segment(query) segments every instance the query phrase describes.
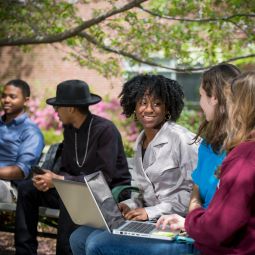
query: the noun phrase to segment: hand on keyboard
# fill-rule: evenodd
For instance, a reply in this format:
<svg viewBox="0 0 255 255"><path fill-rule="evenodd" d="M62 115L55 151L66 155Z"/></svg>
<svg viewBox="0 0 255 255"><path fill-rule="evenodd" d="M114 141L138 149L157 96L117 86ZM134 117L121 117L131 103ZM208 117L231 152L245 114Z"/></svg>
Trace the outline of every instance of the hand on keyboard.
<svg viewBox="0 0 255 255"><path fill-rule="evenodd" d="M136 208L131 210L125 214L124 213L124 217L128 220L144 221L148 220L148 216L146 210L143 208Z"/></svg>

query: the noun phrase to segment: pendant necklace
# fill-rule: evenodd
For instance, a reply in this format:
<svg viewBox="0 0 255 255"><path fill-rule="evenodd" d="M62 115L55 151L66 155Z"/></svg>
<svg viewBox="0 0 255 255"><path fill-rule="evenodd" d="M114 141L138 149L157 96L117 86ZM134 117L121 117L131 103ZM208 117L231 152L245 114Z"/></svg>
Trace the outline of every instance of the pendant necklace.
<svg viewBox="0 0 255 255"><path fill-rule="evenodd" d="M90 122L88 132L88 136L86 145L85 152L83 160L81 164L79 162L78 155L77 136L77 132L75 132L75 152L76 162L77 166L81 168L81 166L82 168L86 160L88 148L89 140L90 136L90 132L93 119L93 116Z"/></svg>

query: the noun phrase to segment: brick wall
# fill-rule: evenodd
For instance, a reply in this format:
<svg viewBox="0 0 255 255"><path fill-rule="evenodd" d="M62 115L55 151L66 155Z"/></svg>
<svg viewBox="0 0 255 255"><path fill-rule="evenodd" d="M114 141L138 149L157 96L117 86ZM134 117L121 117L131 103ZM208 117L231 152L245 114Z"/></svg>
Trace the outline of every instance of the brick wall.
<svg viewBox="0 0 255 255"><path fill-rule="evenodd" d="M55 95L55 88L58 83L68 79L80 79L85 81L90 85L93 92L102 96L117 97L121 89L123 81L121 77L117 78L107 79L102 76L93 70L89 70L85 67L81 67L75 62L64 60L65 54L62 50L60 43L55 45L43 45L31 47L29 51L23 51L17 47L5 47L0 50L1 67L0 72L0 83L3 84L12 79L19 78L23 79L31 85L32 90L32 94L40 98L50 97Z"/></svg>

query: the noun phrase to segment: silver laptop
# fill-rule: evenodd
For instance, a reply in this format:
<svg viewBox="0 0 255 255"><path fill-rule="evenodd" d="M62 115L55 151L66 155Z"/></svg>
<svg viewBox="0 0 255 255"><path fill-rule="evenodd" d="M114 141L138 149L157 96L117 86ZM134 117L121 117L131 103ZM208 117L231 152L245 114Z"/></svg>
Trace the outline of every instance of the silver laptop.
<svg viewBox="0 0 255 255"><path fill-rule="evenodd" d="M103 229L107 229L110 233L116 234L141 237L152 238L167 240L174 240L179 231L173 232L168 229L168 230L163 231L156 228L155 223L148 222L130 221L126 220L122 215L115 201L102 173L101 171L85 176L85 183L60 180L52 180L70 216L74 222L79 225L85 225Z"/></svg>
<svg viewBox="0 0 255 255"><path fill-rule="evenodd" d="M64 180L53 179L54 185L72 220L75 224L80 225L87 225L93 227L104 229L108 229L109 230L96 201L95 200L93 194L88 187L87 183ZM99 188L96 188L96 192L101 195L102 191L100 186ZM104 199L104 197L101 198Z"/></svg>

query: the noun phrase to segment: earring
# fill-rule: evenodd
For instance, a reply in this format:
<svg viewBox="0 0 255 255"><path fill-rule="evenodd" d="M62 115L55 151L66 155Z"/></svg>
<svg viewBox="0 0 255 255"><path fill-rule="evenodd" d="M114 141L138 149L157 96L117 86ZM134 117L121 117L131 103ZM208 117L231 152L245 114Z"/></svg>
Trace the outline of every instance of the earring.
<svg viewBox="0 0 255 255"><path fill-rule="evenodd" d="M134 121L138 121L135 110L134 113Z"/></svg>
<svg viewBox="0 0 255 255"><path fill-rule="evenodd" d="M168 113L165 115L165 120L167 121L171 119L171 117L170 112L166 112Z"/></svg>

